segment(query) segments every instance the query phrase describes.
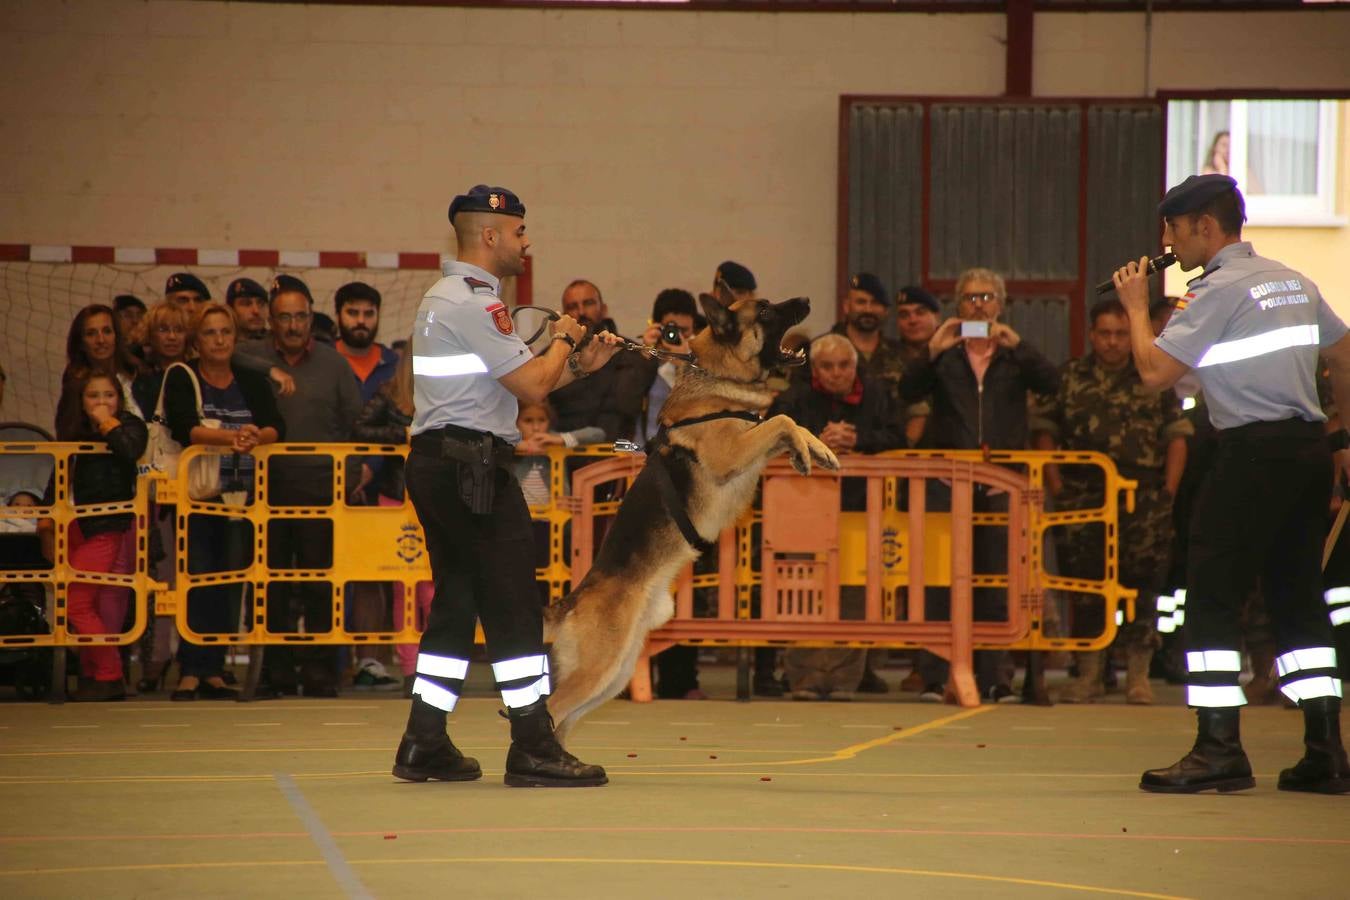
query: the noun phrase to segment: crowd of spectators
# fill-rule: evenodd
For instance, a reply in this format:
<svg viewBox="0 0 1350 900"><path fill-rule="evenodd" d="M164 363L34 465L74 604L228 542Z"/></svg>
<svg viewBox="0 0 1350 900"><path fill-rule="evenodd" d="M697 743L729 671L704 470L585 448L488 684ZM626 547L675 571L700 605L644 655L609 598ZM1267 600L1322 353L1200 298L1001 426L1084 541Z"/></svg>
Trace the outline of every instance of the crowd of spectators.
<svg viewBox="0 0 1350 900"><path fill-rule="evenodd" d="M406 444L413 415L412 363L403 340L379 343L381 292L360 281L341 286L333 296L333 317L320 313L307 284L294 276L278 274L268 288L246 277L231 281L222 304L193 273L169 276L162 301L150 306L131 294L80 309L70 324L54 433L58 440L102 441L111 453L76 457L69 480L76 504L130 500L138 474L153 463L156 425L181 446L219 447L219 490L252 503L256 447L274 442ZM1165 591L1171 499L1177 493L1197 415L1170 391L1142 431L1137 420L1128 440L1114 440L1120 422L1082 420L1084 378L1098 398L1137 382L1116 307L1099 305L1089 316L1089 353L1058 368L1006 322L1006 285L998 273L977 267L964 272L954 284L955 315L942 321L938 298L917 285L891 293L874 274L856 272L839 302L840 320L822 335L789 335L809 348L809 362L787 380L767 414L786 413L840 455L903 449L1094 449L1107 452L1129 477L1144 478L1165 510L1148 521L1148 551L1121 576L1152 598ZM706 325L693 292L672 287L657 293L646 325L632 339L665 355L621 354L594 375L553 392L547 403L520 404L517 475L530 505L546 504L551 492L547 449L629 441L640 449L656 434L662 405L686 366L687 339ZM360 651L300 643L267 648L262 689L266 695L336 696L339 687L395 691L412 680L415 645ZM326 581L278 577L255 597L251 586L227 581L193 588L186 621L199 634L225 634L260 614L273 632L323 632L332 628L335 591ZM349 458L339 483L330 457L315 452L269 456L268 501L282 507L327 506L340 482L351 506L400 506L404 501L402 458L391 455ZM834 701L893 689L881 674L892 656L885 651L760 649L755 656L754 690L758 695ZM238 696L223 645L179 640L172 619L152 617L136 654L139 693L162 691L174 661L179 665L172 700L227 699ZM191 575L239 570L258 541L248 520L195 514L187 519L187 570ZM135 538L129 514L81 516L65 536L73 566L85 572L131 572ZM323 517L286 518L267 523L268 566L278 570L325 570L333 564L332 527ZM76 581L68 592L67 618L75 633L108 634L127 630L137 613L129 589ZM344 625L353 632L403 629L406 605L402 585L350 584L343 595ZM81 648L79 700L121 699L130 683L127 652L109 645ZM658 696L701 699L695 649L676 647L656 659ZM172 585L178 525L173 507L151 498L149 540L152 575ZM559 307L585 325L620 333L596 282L579 277L563 288ZM1007 652L978 652L975 671L981 696L996 703L1016 700ZM948 677L946 660L921 652L900 688L942 701ZM715 272L709 292L722 304L757 295L757 282L747 266L727 260ZM1111 677L1109 658L1083 653L1068 699L1085 702L1101 694ZM1007 531L977 527L973 551L976 575L1006 571ZM1062 549L1067 574L1100 579L1104 563L1080 552L1083 534L1074 534ZM1137 677L1159 640L1151 627L1131 634L1131 646L1148 648L1142 663L1131 655L1131 702L1150 702ZM1007 615L1007 591L980 586L973 595L976 619L1000 620ZM1050 502L1101 498L1054 470L1048 475ZM9 507L50 501L55 480L0 498ZM845 478L840 499L844 512L866 509L866 484ZM949 590L929 587L924 602L928 619L948 616ZM939 480L928 480L927 510L950 510L951 488ZM980 488L974 505L978 512L1006 511L1007 495ZM421 583L411 606L422 626L430 609L431 584ZM1081 634L1093 618L1069 606L1063 633ZM55 538L50 520L42 520L38 532L48 549ZM1122 540L1145 542L1126 522ZM862 601L844 589L844 609Z"/></svg>

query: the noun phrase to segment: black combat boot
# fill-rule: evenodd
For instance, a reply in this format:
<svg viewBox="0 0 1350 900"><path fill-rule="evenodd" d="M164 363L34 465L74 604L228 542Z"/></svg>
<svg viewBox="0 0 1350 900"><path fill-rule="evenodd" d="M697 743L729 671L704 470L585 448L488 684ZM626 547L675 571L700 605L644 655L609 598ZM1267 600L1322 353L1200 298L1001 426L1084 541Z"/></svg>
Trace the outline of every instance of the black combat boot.
<svg viewBox="0 0 1350 900"><path fill-rule="evenodd" d="M1228 792L1248 789L1256 786L1249 761L1240 743L1239 729L1240 707L1198 709L1198 735L1192 750L1171 767L1145 771L1138 786L1145 791L1169 793L1195 793L1210 790Z"/></svg>
<svg viewBox="0 0 1350 900"><path fill-rule="evenodd" d="M467 781L479 779L483 773L476 759L465 756L451 741L446 732L446 713L414 696L408 724L397 752L392 772L398 778L415 782L424 782L428 780L453 781Z"/></svg>
<svg viewBox="0 0 1350 900"><path fill-rule="evenodd" d="M1280 772L1278 784L1279 790L1335 794L1350 793L1350 764L1341 739L1339 716L1341 705L1340 697L1325 697L1302 701L1305 724L1305 755L1295 766Z"/></svg>
<svg viewBox="0 0 1350 900"><path fill-rule="evenodd" d="M603 767L583 763L566 751L556 739L553 720L548 712L545 697L524 708L509 710L512 743L506 760L504 784L514 787L580 787L605 785L608 780Z"/></svg>

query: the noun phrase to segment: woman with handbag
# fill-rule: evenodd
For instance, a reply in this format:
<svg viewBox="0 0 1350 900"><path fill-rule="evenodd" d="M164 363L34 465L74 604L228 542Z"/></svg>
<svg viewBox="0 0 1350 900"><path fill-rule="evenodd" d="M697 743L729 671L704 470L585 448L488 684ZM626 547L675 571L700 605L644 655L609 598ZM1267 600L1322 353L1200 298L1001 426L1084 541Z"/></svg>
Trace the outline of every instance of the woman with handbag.
<svg viewBox="0 0 1350 900"><path fill-rule="evenodd" d="M145 422L127 410L121 386L112 374L86 370L71 373L66 386L79 400L79 407L68 406L55 423L58 441L95 441L107 443L110 454L79 454L72 459L71 501L78 505L121 502L133 499L136 488L136 463L146 448L147 434ZM128 513L83 516L70 525L68 563L77 571L125 574L132 570L121 550L133 528L133 515ZM82 683L72 699L81 701L122 700L125 695L121 654L116 645L86 646L79 651ZM77 577L67 588L67 620L72 632L83 634L117 634L123 630L123 619L106 616L109 604L101 602L101 595L112 592L126 593L126 588L80 582ZM45 537L52 533L53 521L45 518L38 524ZM53 477L42 505L54 503L55 485Z"/></svg>
<svg viewBox="0 0 1350 900"><path fill-rule="evenodd" d="M198 480L203 483L235 481L246 494L244 504L253 502L254 462L251 452L255 447L280 440L285 430L266 377L231 365L239 326L233 310L221 303L210 303L195 319L188 335L198 357L190 363L171 365L164 376L163 399L166 423L174 441L183 446L206 445L227 448L233 453L220 456L220 470ZM188 572L194 574L237 570L247 565L253 544L249 522L220 515L193 514L188 521ZM196 645L184 640L179 647L180 680L172 700L233 699L238 693L223 682L225 647ZM239 623L230 621L238 585L219 584L193 588L188 595L187 623L195 632L222 634L233 630Z"/></svg>
<svg viewBox="0 0 1350 900"><path fill-rule="evenodd" d="M157 414L166 368L187 358L189 315L185 307L171 302L161 302L152 307L142 319L131 339L132 343L146 347L145 367L132 383L132 393L144 419L151 422ZM137 684L137 693L148 693L162 689L166 674L173 659L173 640L175 625L173 618L154 615L154 602L152 594L146 598L149 624L140 642L141 677ZM172 587L175 579L174 559L169 552L174 545L174 507L158 504L153 497L150 509L150 568L155 579ZM154 459L143 460L143 470L154 468Z"/></svg>

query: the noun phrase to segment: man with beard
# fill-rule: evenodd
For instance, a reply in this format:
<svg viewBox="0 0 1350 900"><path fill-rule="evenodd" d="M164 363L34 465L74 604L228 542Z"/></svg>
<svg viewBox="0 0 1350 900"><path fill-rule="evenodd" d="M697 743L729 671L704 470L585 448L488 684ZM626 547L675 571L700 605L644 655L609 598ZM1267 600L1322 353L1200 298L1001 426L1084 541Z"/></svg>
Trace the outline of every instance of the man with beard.
<svg viewBox="0 0 1350 900"><path fill-rule="evenodd" d="M360 387L363 404L368 402L383 384L392 378L399 358L395 352L377 342L381 301L381 292L368 284L357 281L343 285L336 291L334 299L339 338L335 346L338 351L349 363Z"/></svg>
<svg viewBox="0 0 1350 900"><path fill-rule="evenodd" d="M841 304L843 319L833 327L832 332L846 337L858 352L860 363L860 375L883 384L890 397L890 404L893 409L899 409L899 385L904 373L906 360L914 356L901 342L885 336L882 331L882 324L890 302L886 289L878 277L870 273L860 272L850 277L848 291ZM918 404L914 410L906 410L905 417L926 415L928 411L926 404Z"/></svg>
<svg viewBox="0 0 1350 900"><path fill-rule="evenodd" d="M634 416L624 413L617 398L623 354L612 359L582 382L573 382L552 392L548 398L557 416L557 428L566 446L576 446L577 439L574 433L589 427L598 427L603 430L606 443L629 436L635 425ZM587 279L575 279L564 289L561 299L562 311L593 332L606 331L617 334L618 328L610 317L599 287Z"/></svg>
<svg viewBox="0 0 1350 900"><path fill-rule="evenodd" d="M396 352L376 342L382 298L378 289L363 282L355 281L343 285L335 291L334 300L338 338L334 347L350 366L360 391L363 408L394 375L399 358ZM347 627L356 632L380 631L385 627L384 611L392 601L380 585L350 585L347 599ZM380 457L348 457L347 462L347 484L353 486L347 499L350 505L375 505L374 493L367 490L387 460ZM373 649L372 654L359 660L353 684L358 690L398 690L400 681L390 675L384 664L389 659L387 646Z"/></svg>

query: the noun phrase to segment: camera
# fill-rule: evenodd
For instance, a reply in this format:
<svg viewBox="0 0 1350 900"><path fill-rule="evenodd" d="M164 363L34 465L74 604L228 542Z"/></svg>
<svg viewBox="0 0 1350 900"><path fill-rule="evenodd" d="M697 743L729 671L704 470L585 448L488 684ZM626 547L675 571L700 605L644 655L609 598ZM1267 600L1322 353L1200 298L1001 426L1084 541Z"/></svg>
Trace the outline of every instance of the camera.
<svg viewBox="0 0 1350 900"><path fill-rule="evenodd" d="M664 323L661 327L660 340L669 345L680 345L683 341L683 335L677 323L673 321Z"/></svg>
<svg viewBox="0 0 1350 900"><path fill-rule="evenodd" d="M960 336L963 338L988 338L990 333L990 323L985 320L962 320L960 328Z"/></svg>

